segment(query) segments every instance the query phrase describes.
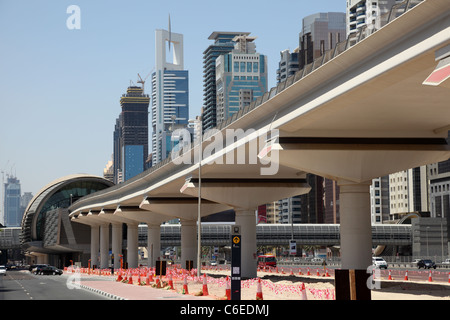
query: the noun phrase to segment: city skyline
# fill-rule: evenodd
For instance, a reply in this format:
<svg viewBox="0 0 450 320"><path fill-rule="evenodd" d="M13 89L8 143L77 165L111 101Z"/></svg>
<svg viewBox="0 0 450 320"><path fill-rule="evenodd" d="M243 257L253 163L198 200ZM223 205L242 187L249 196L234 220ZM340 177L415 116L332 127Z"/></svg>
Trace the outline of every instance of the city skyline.
<svg viewBox="0 0 450 320"><path fill-rule="evenodd" d="M138 73L144 77L155 67L154 33L156 29L167 28L170 13L172 31L183 34L185 38L185 69L189 71L189 92L190 118L200 115L203 99L203 52L212 43L207 37L214 31L247 31L258 36L258 51L268 56L269 89L276 85L276 71L281 50L297 48L301 22L304 17L317 12L346 12L346 1L328 1L312 3L308 1L284 2L291 9L279 16L273 15L273 4L265 0L256 7L248 2L230 1L227 7L200 0L194 5L179 1L168 3L139 1L113 5L105 1L78 1L74 4L80 8L80 29L69 29L66 24L72 15L66 12L73 3L66 1L56 3L49 1L19 3L4 0L0 5L0 39L3 46L0 62L1 113L0 132L0 169L6 173L14 172L21 180L23 190L34 194L49 182L73 173L88 173L100 176L113 151L112 134L120 103L118 98L131 83L137 84ZM273 23L268 24L266 19L272 19ZM147 85L146 94L150 93Z"/></svg>

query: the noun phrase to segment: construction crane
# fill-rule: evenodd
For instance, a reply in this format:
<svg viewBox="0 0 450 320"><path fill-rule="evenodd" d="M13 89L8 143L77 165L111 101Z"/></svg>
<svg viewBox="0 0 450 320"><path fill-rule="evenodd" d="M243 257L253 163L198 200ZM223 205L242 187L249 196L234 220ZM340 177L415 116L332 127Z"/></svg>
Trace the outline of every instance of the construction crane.
<svg viewBox="0 0 450 320"><path fill-rule="evenodd" d="M141 83L142 85L143 93L145 93L144 88L145 81L146 81L148 77L152 74L155 69L154 67L143 80L139 73L138 74L138 79L137 83Z"/></svg>

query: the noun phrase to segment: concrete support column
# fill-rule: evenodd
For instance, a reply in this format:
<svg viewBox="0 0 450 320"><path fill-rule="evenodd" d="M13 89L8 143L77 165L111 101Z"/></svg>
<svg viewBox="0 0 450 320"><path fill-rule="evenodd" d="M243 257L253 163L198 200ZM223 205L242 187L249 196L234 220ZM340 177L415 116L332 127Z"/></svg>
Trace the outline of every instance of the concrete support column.
<svg viewBox="0 0 450 320"><path fill-rule="evenodd" d="M372 249L372 236L370 206L370 182L359 183L359 184L347 181L337 181L340 188L340 226L341 248L341 257L342 269L354 269L365 270L371 265Z"/></svg>
<svg viewBox="0 0 450 320"><path fill-rule="evenodd" d="M148 266L150 267L154 267L158 258L160 255L161 246L160 241L160 232L161 226L158 224L147 224L148 228L148 241L147 245L148 259Z"/></svg>
<svg viewBox="0 0 450 320"><path fill-rule="evenodd" d="M108 268L109 254L109 224L102 224L100 228L100 268Z"/></svg>
<svg viewBox="0 0 450 320"><path fill-rule="evenodd" d="M90 260L91 258L91 267L95 266L94 265L98 267L99 265L98 257L99 253L99 236L100 234L98 225L92 225L91 228L91 238L90 242L91 244L90 249L91 255Z"/></svg>
<svg viewBox="0 0 450 320"><path fill-rule="evenodd" d="M235 210L236 216L235 220L235 224L241 226L241 278L257 278L257 258L256 235L256 221L255 210L246 209L242 209L236 208Z"/></svg>
<svg viewBox="0 0 450 320"><path fill-rule="evenodd" d="M188 220L181 220L181 265L184 269L186 260L193 260L193 267L197 268L197 229L196 221Z"/></svg>
<svg viewBox="0 0 450 320"><path fill-rule="evenodd" d="M116 269L120 268L120 256L122 253L122 223L113 223L112 226L112 243L111 245L112 249L112 253L114 256L114 268Z"/></svg>
<svg viewBox="0 0 450 320"><path fill-rule="evenodd" d="M137 268L138 266L138 224L136 223L127 223L127 256L128 268Z"/></svg>

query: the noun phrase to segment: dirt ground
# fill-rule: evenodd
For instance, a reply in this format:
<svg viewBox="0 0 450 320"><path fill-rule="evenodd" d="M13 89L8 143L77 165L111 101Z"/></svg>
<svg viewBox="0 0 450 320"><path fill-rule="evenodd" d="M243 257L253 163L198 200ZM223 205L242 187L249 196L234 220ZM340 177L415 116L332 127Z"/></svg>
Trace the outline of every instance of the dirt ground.
<svg viewBox="0 0 450 320"><path fill-rule="evenodd" d="M330 278L309 276L277 275L262 272L258 272L261 289L259 295L263 297L263 300L335 300L335 293L334 278ZM442 283L443 284L433 283L434 284L400 281L381 281L381 289L372 290L372 300L450 300L450 284ZM209 270L202 272L206 274L208 295L218 299L224 299L226 295L227 284L226 283L226 276L230 272ZM241 300L257 300L258 292L258 279L250 279L248 280L242 280L241 295ZM203 279L199 280L193 277L187 281L187 285L189 294L200 294L203 290ZM176 291L181 293L183 290L183 280L179 279L173 279L174 285Z"/></svg>

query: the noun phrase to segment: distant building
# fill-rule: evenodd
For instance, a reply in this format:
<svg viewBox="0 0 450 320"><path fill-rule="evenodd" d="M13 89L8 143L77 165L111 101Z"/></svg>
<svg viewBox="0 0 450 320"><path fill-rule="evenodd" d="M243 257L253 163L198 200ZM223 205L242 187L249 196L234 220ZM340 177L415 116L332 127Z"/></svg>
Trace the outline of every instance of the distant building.
<svg viewBox="0 0 450 320"><path fill-rule="evenodd" d="M429 165L428 166L429 175L430 201L430 207L431 217L442 218L447 218L450 222L450 160L445 161Z"/></svg>
<svg viewBox="0 0 450 320"><path fill-rule="evenodd" d="M214 43L209 46L203 53L203 64L204 90L203 88L204 96L204 102L202 118L203 118L202 130L204 131L216 127L217 123L216 116L216 59L221 55L229 53L234 49L235 43L233 40L236 36L245 35L249 35L249 32L221 32L215 31L207 38L210 40L214 40Z"/></svg>
<svg viewBox="0 0 450 320"><path fill-rule="evenodd" d="M387 14L395 4L405 1L403 0L347 0L346 21L346 33L347 37L352 35L362 28L367 27L370 29L380 29L383 25L385 19L380 19L382 15Z"/></svg>
<svg viewBox="0 0 450 320"><path fill-rule="evenodd" d="M318 13L310 15L304 18L302 22L302 30L299 35L299 68L302 69L306 65L313 62L317 58L323 55L324 52L334 48L336 44L346 39L346 26L345 22L346 14L338 12L329 12L327 13Z"/></svg>
<svg viewBox="0 0 450 320"><path fill-rule="evenodd" d="M299 69L299 53L297 48L292 53L288 50L284 50L280 52L280 60L278 69L276 70L277 76L277 82L279 83L285 81L289 77L295 74Z"/></svg>
<svg viewBox="0 0 450 320"><path fill-rule="evenodd" d="M19 227L22 219L23 211L21 211L21 187L20 182L17 178L12 176L8 176L7 181L4 185L4 225L7 227Z"/></svg>
<svg viewBox="0 0 450 320"><path fill-rule="evenodd" d="M420 166L422 167L417 167L395 173L389 175L390 208L391 220L395 220L401 217L402 215L413 212L422 213L429 213L429 204L427 170L427 166Z"/></svg>
<svg viewBox="0 0 450 320"><path fill-rule="evenodd" d="M152 162L152 166L167 158L175 144L171 139L173 131L179 128L186 128L188 124L189 112L189 74L187 70L184 70L183 45L183 35L165 30L155 30L156 46L156 64L155 71L152 75ZM167 44L172 52L172 60L167 61Z"/></svg>
<svg viewBox="0 0 450 320"><path fill-rule="evenodd" d="M389 176L384 176L378 178L372 179L372 183L370 187L371 203L371 214L372 224L377 224L384 223L390 219L390 201L389 180Z"/></svg>
<svg viewBox="0 0 450 320"><path fill-rule="evenodd" d="M230 53L221 55L216 59L216 109L217 125L231 117L241 109L248 105L254 100L267 92L267 60L265 55L257 53L254 41L257 38L246 35L237 36L232 40L236 42L235 47Z"/></svg>
<svg viewBox="0 0 450 320"><path fill-rule="evenodd" d="M103 171L103 177L108 180L114 182L114 172L113 161L112 159L108 161Z"/></svg>
<svg viewBox="0 0 450 320"><path fill-rule="evenodd" d="M340 190L337 181L325 178L322 178L323 186L323 204L324 218L323 223L332 224L340 224Z"/></svg>
<svg viewBox="0 0 450 320"><path fill-rule="evenodd" d="M116 122L114 134L114 152L113 156L114 166L114 182L119 183L129 179L144 171L144 165L148 155L148 109L150 101L149 95L146 95L141 87L133 86L127 87L127 93L122 95L120 102L122 108L122 112Z"/></svg>

